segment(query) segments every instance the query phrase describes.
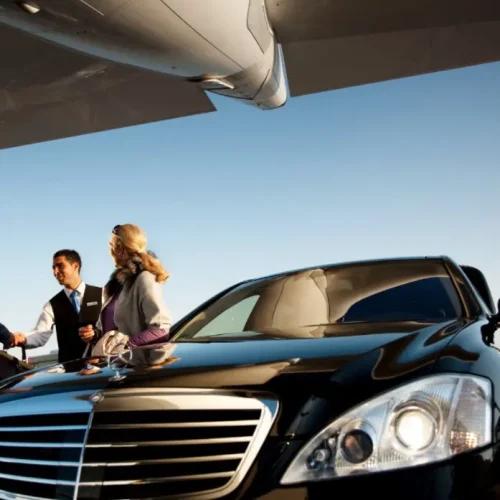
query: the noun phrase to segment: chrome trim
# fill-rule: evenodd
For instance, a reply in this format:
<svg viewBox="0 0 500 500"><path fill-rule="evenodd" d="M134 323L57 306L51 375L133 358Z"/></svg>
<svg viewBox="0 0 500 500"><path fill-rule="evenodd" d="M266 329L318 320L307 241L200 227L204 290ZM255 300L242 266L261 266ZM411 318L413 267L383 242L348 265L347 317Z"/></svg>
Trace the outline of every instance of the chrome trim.
<svg viewBox="0 0 500 500"><path fill-rule="evenodd" d="M63 467L79 467L80 463L78 462L71 462L43 460L27 459L22 459L6 457L0 457L0 463L13 463L31 465L41 465Z"/></svg>
<svg viewBox="0 0 500 500"><path fill-rule="evenodd" d="M37 427L33 426L27 427L6 427L0 426L0 432L8 431L11 432L17 432L32 431L36 432L51 431L56 431L79 430L86 430L88 426L84 425L69 425L67 426L43 426Z"/></svg>
<svg viewBox="0 0 500 500"><path fill-rule="evenodd" d="M134 429L139 428L143 429L150 428L176 428L219 427L224 426L228 427L233 426L235 427L242 426L258 425L260 420L242 420L240 421L220 421L176 423L148 424L102 424L94 426L94 429Z"/></svg>
<svg viewBox="0 0 500 500"><path fill-rule="evenodd" d="M0 446L8 447L25 448L33 448L31 447L41 448L45 447L50 448L78 448L82 447L82 442L78 443L64 443L34 442L30 443L28 442L0 442Z"/></svg>
<svg viewBox="0 0 500 500"><path fill-rule="evenodd" d="M247 451L245 459L241 462L231 481L222 489L223 495L232 492L243 481L251 466L254 462L265 441L266 440L277 415L279 408L279 404L278 400L266 399L258 400L264 407L262 414L260 423L257 428L254 434L254 439L251 443ZM204 497L202 498L215 498L221 495L217 494L216 496Z"/></svg>
<svg viewBox="0 0 500 500"><path fill-rule="evenodd" d="M17 475L6 474L0 473L0 478L2 478L10 480L41 484L52 485L75 486L76 484L75 482L71 481L55 480L47 479L32 477Z"/></svg>
<svg viewBox="0 0 500 500"><path fill-rule="evenodd" d="M220 461L242 459L245 454L228 454L224 455L202 456L197 457L183 458L159 459L148 459L129 462L115 462L111 463L101 462L89 462L82 465L85 467L101 467L105 466L109 467L128 466L159 464L189 463L208 462L215 462Z"/></svg>
<svg viewBox="0 0 500 500"><path fill-rule="evenodd" d="M141 441L140 443L134 442L92 444L85 446L88 448L107 448L111 447L118 448L127 448L141 446L175 446L190 445L213 444L227 443L248 442L252 440L251 436L247 437L214 438L201 439L183 440L172 441L174 440L166 441Z"/></svg>
<svg viewBox="0 0 500 500"><path fill-rule="evenodd" d="M102 412L136 410L157 410L161 409L168 410L262 410L263 404L259 400L245 396L240 396L214 389L150 388L122 388L105 390L103 400L96 409L96 413Z"/></svg>
<svg viewBox="0 0 500 500"><path fill-rule="evenodd" d="M73 500L77 500L78 496L81 474L83 466L85 451L88 438L92 425L93 418L95 411L95 407L94 405L94 411L90 415L88 421L87 429L85 433L82 445L80 456L79 465L76 479L77 485L74 490L73 496ZM95 401L92 395L89 401ZM95 404L96 405L102 401L102 398Z"/></svg>
<svg viewBox="0 0 500 500"><path fill-rule="evenodd" d="M155 484L175 482L190 480L202 480L211 479L228 478L232 476L234 472L221 472L219 473L212 473L193 475L177 476L173 476L166 478L149 478L145 479L113 481L95 482L79 483L84 486L118 486L129 485L150 484ZM184 498L192 495L182 495Z"/></svg>

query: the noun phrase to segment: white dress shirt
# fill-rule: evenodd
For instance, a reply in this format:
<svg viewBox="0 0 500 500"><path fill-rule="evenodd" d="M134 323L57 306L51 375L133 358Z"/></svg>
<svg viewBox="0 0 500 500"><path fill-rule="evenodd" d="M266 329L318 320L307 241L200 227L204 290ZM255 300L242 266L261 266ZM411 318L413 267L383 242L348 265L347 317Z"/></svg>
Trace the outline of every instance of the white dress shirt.
<svg viewBox="0 0 500 500"><path fill-rule="evenodd" d="M36 348L44 346L49 340L54 331L55 321L54 313L50 301L45 304L39 317L35 328L29 331L26 336L26 342L25 347L28 349ZM76 301L78 302L80 310L86 286L84 282L82 281L76 290ZM70 297L73 291L73 290L64 287L64 291L69 300L71 301Z"/></svg>

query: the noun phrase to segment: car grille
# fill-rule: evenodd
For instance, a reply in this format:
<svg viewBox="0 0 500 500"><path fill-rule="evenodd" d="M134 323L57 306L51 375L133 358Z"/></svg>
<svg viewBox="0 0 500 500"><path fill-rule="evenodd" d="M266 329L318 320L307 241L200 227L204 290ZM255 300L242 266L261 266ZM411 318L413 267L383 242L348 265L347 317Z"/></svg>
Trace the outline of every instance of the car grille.
<svg viewBox="0 0 500 500"><path fill-rule="evenodd" d="M0 498L14 498L19 499L32 498L55 499L74 498L83 453L83 449L92 407L88 400L89 394L68 394L56 396L17 401L0 405ZM57 413L50 413L50 408L58 408Z"/></svg>
<svg viewBox="0 0 500 500"><path fill-rule="evenodd" d="M180 391L140 392L124 389L119 391L108 391L92 412L14 416L0 417L0 457L0 490L16 494L20 498L31 498L36 490L36 498L121 499L164 498L217 498L228 494L238 486L250 467L269 432L277 410L277 402L204 391L184 390ZM38 408L25 402L33 414Z"/></svg>

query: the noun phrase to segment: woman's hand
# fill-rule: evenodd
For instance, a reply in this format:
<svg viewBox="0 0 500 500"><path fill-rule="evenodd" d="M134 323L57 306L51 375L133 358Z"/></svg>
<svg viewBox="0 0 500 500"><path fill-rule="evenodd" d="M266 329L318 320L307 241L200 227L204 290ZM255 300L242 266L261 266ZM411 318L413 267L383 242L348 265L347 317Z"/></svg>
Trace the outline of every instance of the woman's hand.
<svg viewBox="0 0 500 500"><path fill-rule="evenodd" d="M94 330L91 324L83 327L79 328L79 335L82 340L83 341L87 343L91 341L94 338L95 334Z"/></svg>

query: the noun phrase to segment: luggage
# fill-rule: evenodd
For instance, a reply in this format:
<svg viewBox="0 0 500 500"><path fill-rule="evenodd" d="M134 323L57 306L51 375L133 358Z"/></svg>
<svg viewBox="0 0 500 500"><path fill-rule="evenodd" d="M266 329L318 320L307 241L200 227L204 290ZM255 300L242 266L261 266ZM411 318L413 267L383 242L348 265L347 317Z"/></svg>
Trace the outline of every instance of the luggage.
<svg viewBox="0 0 500 500"><path fill-rule="evenodd" d="M34 365L26 362L26 355L25 350L23 347L22 360L19 359L9 354L5 351L0 351L0 382L5 379L11 377L20 373L23 373L34 369Z"/></svg>

